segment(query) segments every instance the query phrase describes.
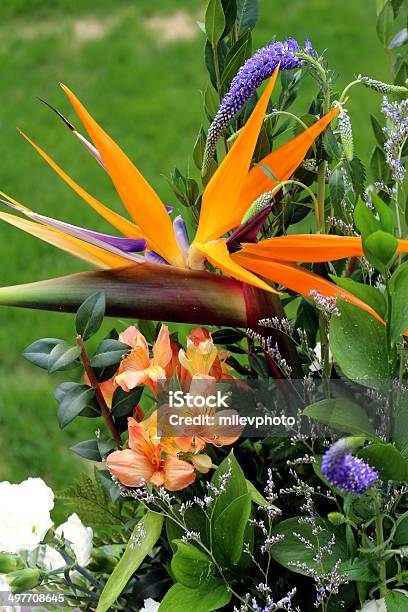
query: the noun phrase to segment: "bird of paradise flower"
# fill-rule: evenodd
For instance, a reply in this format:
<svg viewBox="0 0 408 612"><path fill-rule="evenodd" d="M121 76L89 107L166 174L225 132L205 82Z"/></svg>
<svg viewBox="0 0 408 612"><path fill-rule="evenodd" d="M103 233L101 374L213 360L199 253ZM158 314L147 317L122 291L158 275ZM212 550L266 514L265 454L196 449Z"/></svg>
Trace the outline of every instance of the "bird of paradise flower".
<svg viewBox="0 0 408 612"><path fill-rule="evenodd" d="M256 236L265 218L261 214L242 225L242 220L250 205L265 192L276 189L296 171L316 138L324 131L339 110L334 108L310 127L268 155L257 165L251 167L253 154L280 67L275 71L240 134L204 189L196 235L190 245L184 220L179 216L172 222L167 209L155 191L121 149L97 123L78 99L66 86L61 85L94 144L91 144L71 126L71 128L109 175L132 221L111 210L87 192L71 178L38 146L23 134L43 158L78 195L116 229L122 233L123 237L113 236L78 227L37 214L4 193L2 202L31 220L1 212L1 219L98 267L115 269L132 265L154 263L155 267L167 265L186 271L204 270L208 263L229 277L271 293L280 293L266 279L308 297L311 290L316 290L324 296L339 296L378 316L371 307L350 293L319 276L299 266L298 262L309 263L326 262L363 254L362 238L315 234L279 236L256 241ZM400 240L397 252L408 251L408 240ZM2 303L25 304L14 297L9 299L6 292ZM269 168L276 181L261 169L263 165Z"/></svg>

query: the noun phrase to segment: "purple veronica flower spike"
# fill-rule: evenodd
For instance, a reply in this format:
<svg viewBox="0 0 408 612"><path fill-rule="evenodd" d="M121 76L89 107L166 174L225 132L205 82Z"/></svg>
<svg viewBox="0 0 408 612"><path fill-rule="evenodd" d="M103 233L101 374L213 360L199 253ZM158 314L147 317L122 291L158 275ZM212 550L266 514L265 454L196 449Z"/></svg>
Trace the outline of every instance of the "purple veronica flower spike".
<svg viewBox="0 0 408 612"><path fill-rule="evenodd" d="M321 465L321 469L322 473L332 485L348 493L362 494L373 485L373 484L379 477L378 472L361 459L353 456L351 452L352 444L349 438L344 438L339 440L324 454Z"/></svg>
<svg viewBox="0 0 408 612"><path fill-rule="evenodd" d="M260 49L244 63L232 81L231 85L221 104L208 132L203 165L203 174L207 172L209 161L213 157L218 139L230 122L252 96L257 88L261 85L263 81L271 76L276 68L280 63L280 70L299 68L303 62L294 54L301 50L296 40L290 38L283 42L278 41ZM307 53L312 54L313 50L310 42L306 40L305 49Z"/></svg>

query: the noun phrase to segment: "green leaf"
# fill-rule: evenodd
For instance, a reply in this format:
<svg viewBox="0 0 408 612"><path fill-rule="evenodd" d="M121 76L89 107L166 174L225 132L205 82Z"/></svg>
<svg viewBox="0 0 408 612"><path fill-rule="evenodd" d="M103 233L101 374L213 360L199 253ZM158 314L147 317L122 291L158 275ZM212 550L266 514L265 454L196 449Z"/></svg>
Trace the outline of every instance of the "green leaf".
<svg viewBox="0 0 408 612"><path fill-rule="evenodd" d="M330 159L337 161L340 160L342 154L342 150L334 134L332 128L328 127L324 134L323 139L323 145L326 152Z"/></svg>
<svg viewBox="0 0 408 612"><path fill-rule="evenodd" d="M342 563L339 569L339 575L346 574L349 581L368 582L374 582L378 579L378 575L375 570L374 562L363 558L357 558L353 559L350 559Z"/></svg>
<svg viewBox="0 0 408 612"><path fill-rule="evenodd" d="M373 233L381 229L381 225L380 221L376 219L372 211L366 205L360 196L358 200L354 210L354 220L356 227L364 239Z"/></svg>
<svg viewBox="0 0 408 612"><path fill-rule="evenodd" d="M381 228L386 233L394 234L395 221L393 213L391 209L375 192L370 192L370 198L375 209L379 217Z"/></svg>
<svg viewBox="0 0 408 612"><path fill-rule="evenodd" d="M221 0L210 0L205 15L205 26L207 38L214 47L219 41L224 31L226 24L224 13Z"/></svg>
<svg viewBox="0 0 408 612"><path fill-rule="evenodd" d="M208 581L214 568L211 558L204 552L189 542L185 543L180 540L176 540L172 543L176 544L177 550L171 562L171 570L176 581L189 588L198 588L204 582Z"/></svg>
<svg viewBox="0 0 408 612"><path fill-rule="evenodd" d="M383 319L386 312L386 302L383 293L375 287L354 281L350 278L340 277L330 274L329 276L333 282L372 307Z"/></svg>
<svg viewBox="0 0 408 612"><path fill-rule="evenodd" d="M389 366L387 358L385 326L367 312L352 304L338 300L337 305L340 312L340 316L331 317L330 328L330 347L336 361L345 375L349 378L355 380L364 385L372 386L377 381L389 378Z"/></svg>
<svg viewBox="0 0 408 612"><path fill-rule="evenodd" d="M76 316L76 328L77 334L81 335L84 341L85 341L92 337L100 328L104 318L106 305L106 301L104 292L99 292L92 295L88 298L85 301L80 307Z"/></svg>
<svg viewBox="0 0 408 612"><path fill-rule="evenodd" d="M112 401L112 408L111 412L112 416L117 417L123 417L129 415L138 404L142 396L143 392L143 387L137 387L129 392L125 392L124 390L119 387L115 390Z"/></svg>
<svg viewBox="0 0 408 612"><path fill-rule="evenodd" d="M347 548L342 529L334 526L328 521L319 517L316 518L316 524L324 530L318 534L318 538L320 547L326 546L334 534L335 536L335 542L330 554L323 555L321 562L314 560L317 550L317 542L316 537L312 534L313 527L306 523L302 522L302 517L294 517L279 523L272 531L272 536L283 535L284 537L281 541L275 542L271 549L271 556L279 564L296 573L308 575L304 568L294 566L296 562L303 563L320 574L331 571L336 562L340 559L347 559L348 555ZM312 543L313 549L306 548L305 544L294 535L296 533L305 538Z"/></svg>
<svg viewBox="0 0 408 612"><path fill-rule="evenodd" d="M334 170L330 177L329 184L330 194L331 200L334 205L340 205L344 197L345 193L344 180L342 169L338 169Z"/></svg>
<svg viewBox="0 0 408 612"><path fill-rule="evenodd" d="M24 350L23 357L27 360L40 368L48 370L49 364L49 356L52 351L56 346L64 343L64 341L60 339L54 338L43 338L33 343L28 347Z"/></svg>
<svg viewBox="0 0 408 612"><path fill-rule="evenodd" d="M364 166L361 160L355 155L353 159L348 166L349 168L350 177L353 187L356 196L361 195L364 191L366 175L366 171Z"/></svg>
<svg viewBox="0 0 408 612"><path fill-rule="evenodd" d="M398 525L394 535L393 542L394 546L404 546L408 545L408 516L406 516Z"/></svg>
<svg viewBox="0 0 408 612"><path fill-rule="evenodd" d="M272 505L258 490L251 481L247 480L246 479L248 489L252 502L253 502L259 506L264 507L269 507Z"/></svg>
<svg viewBox="0 0 408 612"><path fill-rule="evenodd" d="M192 589L179 584L174 584L166 594L159 607L159 612L211 612L227 606L231 599L232 595L223 582L219 579L214 578L208 581L196 589Z"/></svg>
<svg viewBox="0 0 408 612"><path fill-rule="evenodd" d="M123 356L130 351L130 347L123 343L113 339L107 339L102 342L93 358L91 360L92 367L97 368L103 368L114 365L119 364Z"/></svg>
<svg viewBox="0 0 408 612"><path fill-rule="evenodd" d="M376 117L372 114L370 114L370 119L372 128L378 144L381 148L384 144L385 140L385 135L381 126Z"/></svg>
<svg viewBox="0 0 408 612"><path fill-rule="evenodd" d="M227 345L234 344L241 341L246 335L241 331L232 329L225 328L220 330L215 331L212 335L213 342L216 344Z"/></svg>
<svg viewBox="0 0 408 612"><path fill-rule="evenodd" d="M106 612L118 598L126 586L129 580L153 548L160 536L162 530L163 520L162 515L148 510L146 515L142 518L136 526L131 537L124 553L116 567L106 583L99 600L97 608L97 612ZM135 547L133 539L136 537L138 542Z"/></svg>
<svg viewBox="0 0 408 612"><path fill-rule="evenodd" d="M387 46L392 34L392 29L394 21L394 14L393 7L391 2L387 2L384 6L377 19L376 27L377 35L380 41L384 47L388 47Z"/></svg>
<svg viewBox="0 0 408 612"><path fill-rule="evenodd" d="M59 371L63 371L69 369L77 360L81 353L81 349L77 346L71 346L64 342L54 347L49 356L48 371L50 374Z"/></svg>
<svg viewBox="0 0 408 612"><path fill-rule="evenodd" d="M225 58L225 66L222 73L221 82L222 85L228 85L232 80L245 60L250 56L252 44L252 38L249 30L242 35L232 47Z"/></svg>
<svg viewBox="0 0 408 612"><path fill-rule="evenodd" d="M385 180L388 172L388 168L384 151L376 145L372 152L370 159L370 169L373 181L378 181Z"/></svg>
<svg viewBox="0 0 408 612"><path fill-rule="evenodd" d="M202 127L201 127L194 145L193 154L193 159L196 166L199 170L201 170L203 162L206 140L204 131Z"/></svg>
<svg viewBox="0 0 408 612"><path fill-rule="evenodd" d="M391 0L392 5L394 12L395 19L398 16L400 9L403 5L405 1L406 0Z"/></svg>
<svg viewBox="0 0 408 612"><path fill-rule="evenodd" d="M375 443L362 449L357 455L362 458L378 471L382 480L404 481L408 479L408 462L401 454L396 447L389 443Z"/></svg>
<svg viewBox="0 0 408 612"><path fill-rule="evenodd" d="M379 230L367 237L365 241L363 241L364 254L373 266L381 272L384 272L391 263L398 246L398 241L392 234Z"/></svg>
<svg viewBox="0 0 408 612"><path fill-rule="evenodd" d="M101 461L101 457L98 446L97 440L87 440L77 444L69 449L78 455L86 459L93 461Z"/></svg>
<svg viewBox="0 0 408 612"><path fill-rule="evenodd" d="M219 99L215 90L213 86L209 84L206 89L204 93L204 102L206 111L208 115L211 120L215 117L219 106Z"/></svg>
<svg viewBox="0 0 408 612"><path fill-rule="evenodd" d="M231 451L229 455L218 467L212 478L212 483L217 487L223 474L231 470L231 475L225 483L225 489L215 500L212 516L212 525L215 556L220 562L229 565L234 565L238 562L242 552L245 527L248 520L251 508L251 497L248 491L248 485L242 470ZM231 524L234 524L234 538L230 537Z"/></svg>
<svg viewBox="0 0 408 612"><path fill-rule="evenodd" d="M237 0L237 24L238 32L239 36L245 32L249 30L253 30L255 26L258 19L259 11L259 0Z"/></svg>
<svg viewBox="0 0 408 612"><path fill-rule="evenodd" d="M59 406L57 418L60 428L62 429L70 423L88 407L91 405L95 397L94 389L86 385L76 384L72 387L64 394Z"/></svg>
<svg viewBox="0 0 408 612"><path fill-rule="evenodd" d="M229 34L233 27L235 23L237 12L236 0L222 0L222 6L225 18L226 24L221 38L223 38Z"/></svg>
<svg viewBox="0 0 408 612"><path fill-rule="evenodd" d="M225 508L214 522L212 527L213 533L213 538L214 554L218 561L229 567L236 565L239 561L242 555L244 534L251 510L251 494L248 492L234 500ZM234 536L231 538L231 525L234 525Z"/></svg>
<svg viewBox="0 0 408 612"><path fill-rule="evenodd" d="M357 404L347 399L325 399L308 406L304 409L303 414L339 431L356 435L366 434L373 435L373 427L365 411Z"/></svg>
<svg viewBox="0 0 408 612"><path fill-rule="evenodd" d="M408 263L405 263L394 273L390 281L390 286L392 293L392 309L390 325L391 327L391 337L394 342L398 341L408 328Z"/></svg>
<svg viewBox="0 0 408 612"><path fill-rule="evenodd" d="M387 612L403 612L408 610L408 597L403 593L397 590L392 591L388 591L385 597L385 601L386 607Z"/></svg>

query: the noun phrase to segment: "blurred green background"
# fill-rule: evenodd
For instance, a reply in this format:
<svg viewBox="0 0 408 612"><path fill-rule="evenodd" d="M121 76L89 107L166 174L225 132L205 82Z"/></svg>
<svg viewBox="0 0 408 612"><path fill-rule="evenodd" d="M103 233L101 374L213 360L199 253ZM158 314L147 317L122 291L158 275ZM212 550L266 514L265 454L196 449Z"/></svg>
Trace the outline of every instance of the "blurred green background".
<svg viewBox="0 0 408 612"><path fill-rule="evenodd" d="M54 157L76 180L104 202L121 211L121 206L106 176L55 116L35 98L44 98L59 109L78 126L78 122L58 85L61 80L74 90L98 120L121 145L168 203L174 202L165 179L175 165L185 172L191 165L191 151L200 125L204 120L201 91L207 86L207 76L203 62L203 36L195 22L203 17L204 3L197 0L2 0L0 4L0 140L1 146L0 189L43 214L102 231L109 228L52 171L18 134L15 127L21 128ZM17 482L31 475L40 476L57 489L69 484L84 466L67 449L79 440L93 437L94 421L82 419L61 432L55 419L56 404L52 393L58 382L22 359L20 355L26 346L40 337L73 338L73 321L71 316L0 308L0 478ZM331 2L324 0L261 0L260 20L255 33L254 49L273 38L292 36L302 41L309 36L318 51L327 50L327 59L338 77L338 85L341 89L359 72L381 79L389 78L387 63L375 32L375 2L350 0ZM17 284L79 271L85 268L79 261L1 222L0 227L0 285ZM354 88L349 105L354 127L357 153L367 161L371 140L367 112L378 113L381 97L363 88ZM300 111L307 112L306 98Z"/></svg>

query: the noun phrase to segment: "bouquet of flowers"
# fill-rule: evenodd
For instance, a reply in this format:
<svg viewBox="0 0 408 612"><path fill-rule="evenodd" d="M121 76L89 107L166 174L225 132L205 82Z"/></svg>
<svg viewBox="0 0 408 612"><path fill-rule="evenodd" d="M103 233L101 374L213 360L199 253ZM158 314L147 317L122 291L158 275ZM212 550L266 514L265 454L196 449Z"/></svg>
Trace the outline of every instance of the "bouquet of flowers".
<svg viewBox="0 0 408 612"><path fill-rule="evenodd" d="M88 474L55 495L70 517L57 527L51 517L55 493L38 477L17 484L0 482L0 606L72 607L100 612L111 610L210 612L214 610L265 611L407 610L408 478L408 224L405 165L408 155L407 30L394 31L404 3L392 0L379 3L377 31L393 67L391 84L361 74L341 90L330 66L330 48L323 56L311 41L273 40L253 54L250 35L257 22L258 0L209 0L202 28L209 81L203 98L206 129L200 128L191 155L197 170L185 176L176 168L169 179L175 198L169 207L71 90L61 85L87 133L90 141L58 110L51 108L110 178L128 214L114 212L80 186L26 135L22 135L64 182L118 232L111 235L38 214L6 193L1 193L1 219L89 263L97 270L0 289L0 305L76 313L72 338L45 338L32 342L23 357L50 373L69 372L70 379L56 388L57 421L62 430L75 419L95 419L95 437L77 442L71 451L90 462ZM382 118L371 116L374 146L370 162L371 180L353 142L353 88L368 87L378 99ZM313 80L315 96L297 115L292 109L306 80ZM115 317L115 327L103 338L101 328L106 317Z"/></svg>

